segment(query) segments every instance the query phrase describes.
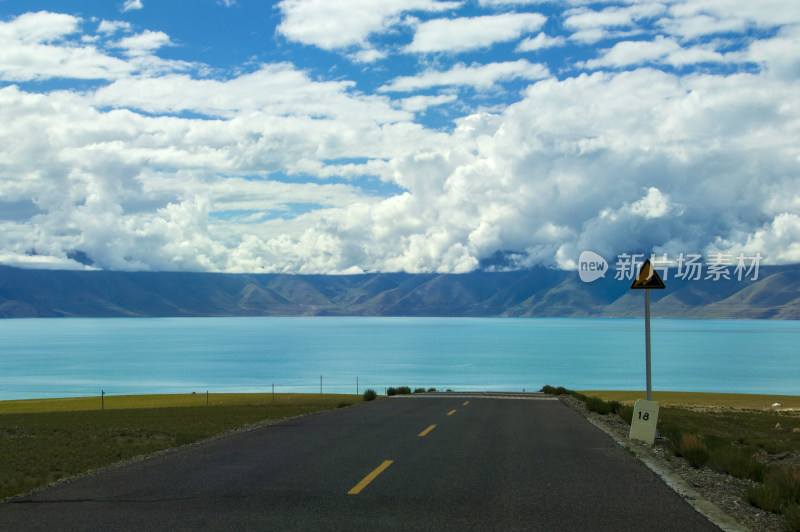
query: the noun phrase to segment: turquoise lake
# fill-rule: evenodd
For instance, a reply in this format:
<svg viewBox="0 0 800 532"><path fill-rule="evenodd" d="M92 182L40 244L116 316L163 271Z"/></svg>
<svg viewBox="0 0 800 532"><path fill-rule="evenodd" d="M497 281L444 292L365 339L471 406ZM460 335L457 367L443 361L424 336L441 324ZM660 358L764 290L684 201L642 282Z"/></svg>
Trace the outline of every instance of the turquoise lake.
<svg viewBox="0 0 800 532"><path fill-rule="evenodd" d="M0 400L55 397L152 393L251 392L282 392L320 392L333 393L354 393L371 387L382 394L387 386L434 387L439 389L533 391L547 384L575 389L645 389L644 319L494 319L486 318L240 317L235 318L13 319L0 321ZM800 395L800 322L760 320L657 320L652 321L652 389L658 390Z"/></svg>

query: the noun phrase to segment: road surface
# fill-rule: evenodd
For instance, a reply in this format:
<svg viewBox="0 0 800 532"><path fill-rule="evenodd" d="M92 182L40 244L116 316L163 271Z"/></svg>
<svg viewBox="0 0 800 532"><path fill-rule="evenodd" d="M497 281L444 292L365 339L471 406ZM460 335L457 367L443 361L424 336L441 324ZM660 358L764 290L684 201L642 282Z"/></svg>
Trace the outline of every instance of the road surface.
<svg viewBox="0 0 800 532"><path fill-rule="evenodd" d="M468 530L697 531L719 530L605 434L559 400L537 394L499 398L475 396L396 397L309 416L191 446L55 486L0 505L0 528L7 530Z"/></svg>

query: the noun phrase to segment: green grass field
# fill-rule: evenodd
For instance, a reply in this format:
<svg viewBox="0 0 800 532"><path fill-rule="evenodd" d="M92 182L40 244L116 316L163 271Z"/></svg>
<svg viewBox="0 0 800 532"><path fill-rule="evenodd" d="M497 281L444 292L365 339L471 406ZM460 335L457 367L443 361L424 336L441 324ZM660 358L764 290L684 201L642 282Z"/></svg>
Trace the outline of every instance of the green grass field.
<svg viewBox="0 0 800 532"><path fill-rule="evenodd" d="M102 411L100 397L11 401L0 401L0 499L29 491L57 480L138 456L198 441L248 425L271 419L278 419L360 403L364 398L356 395L318 394L275 394L274 404L272 394L210 394L206 405L206 395L182 395L114 396L104 398Z"/></svg>

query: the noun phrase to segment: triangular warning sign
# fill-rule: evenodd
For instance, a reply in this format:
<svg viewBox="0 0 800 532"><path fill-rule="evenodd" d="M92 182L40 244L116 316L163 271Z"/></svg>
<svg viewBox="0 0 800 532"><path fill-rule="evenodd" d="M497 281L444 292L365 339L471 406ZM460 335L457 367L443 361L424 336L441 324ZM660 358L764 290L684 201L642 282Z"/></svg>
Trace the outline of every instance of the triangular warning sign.
<svg viewBox="0 0 800 532"><path fill-rule="evenodd" d="M632 289L666 289L665 285L656 270L652 267L649 259L646 259L641 268L637 276L633 281L630 287Z"/></svg>

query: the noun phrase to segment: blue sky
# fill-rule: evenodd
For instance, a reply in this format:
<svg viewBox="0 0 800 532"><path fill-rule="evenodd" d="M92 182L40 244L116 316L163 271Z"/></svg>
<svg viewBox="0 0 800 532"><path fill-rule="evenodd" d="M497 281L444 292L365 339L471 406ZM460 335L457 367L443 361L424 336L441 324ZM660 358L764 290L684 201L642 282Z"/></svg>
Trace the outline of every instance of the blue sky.
<svg viewBox="0 0 800 532"><path fill-rule="evenodd" d="M467 272L500 253L507 254L506 266L574 268L581 250L593 250L610 259L621 253L762 255L764 264L800 263L800 4L796 0L562 1L514 0L308 0L78 1L0 0L0 263L25 267L248 272L355 273L366 271Z"/></svg>

